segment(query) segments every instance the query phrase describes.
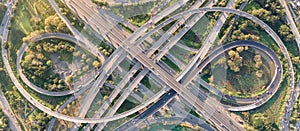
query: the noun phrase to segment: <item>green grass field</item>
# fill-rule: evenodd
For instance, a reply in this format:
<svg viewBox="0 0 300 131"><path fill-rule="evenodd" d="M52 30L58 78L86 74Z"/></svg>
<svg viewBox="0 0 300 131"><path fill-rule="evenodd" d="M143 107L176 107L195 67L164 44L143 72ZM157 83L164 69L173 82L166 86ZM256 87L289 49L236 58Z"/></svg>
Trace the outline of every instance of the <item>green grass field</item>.
<svg viewBox="0 0 300 131"><path fill-rule="evenodd" d="M143 85L144 85L150 90L154 93L156 93L160 91L162 87L158 86L156 83L151 80L150 80L148 76L147 76L143 78L141 82Z"/></svg>
<svg viewBox="0 0 300 131"><path fill-rule="evenodd" d="M11 53L13 52L17 52L23 42L22 40L25 36L29 35L32 31L36 30L43 29L43 22L48 16L53 15L55 14L54 10L49 6L51 5L44 0L37 1L33 0L20 0L18 5L17 3L17 9L18 9L15 14L15 16L12 21L11 32L10 30L9 37L10 53L11 61L15 61L16 57L16 53ZM38 25L35 23L31 21L34 19L40 19L40 21Z"/></svg>
<svg viewBox="0 0 300 131"><path fill-rule="evenodd" d="M253 59L257 50L253 48L250 48L246 51L244 51L240 53L240 55L243 59L242 66L240 67L240 71L236 72L233 71L228 68L226 70L223 65L227 65L227 59L224 57L217 59L212 63L210 68L206 68L205 74L210 74L208 75L204 75L205 80L209 81L208 79L212 74L213 78L213 85L217 87L220 90L224 90L225 93L228 94L235 96L244 97L251 97L263 92L270 81L271 81L272 75L271 71L273 66L273 62L268 61L269 58L266 58L262 57L263 64L260 68L261 71L262 69L263 74L261 78L259 78L256 74L257 68L255 68L255 63ZM219 74L224 74L222 75Z"/></svg>
<svg viewBox="0 0 300 131"><path fill-rule="evenodd" d="M175 71L178 72L182 71L181 70L178 66L169 59L167 57L163 57L162 60L164 62L171 68Z"/></svg>
<svg viewBox="0 0 300 131"><path fill-rule="evenodd" d="M5 14L7 7L1 3L0 4L0 20L1 22Z"/></svg>
<svg viewBox="0 0 300 131"><path fill-rule="evenodd" d="M193 52L188 51L177 46L173 46L170 50L170 53L175 57L185 64L188 64L190 60L191 60L193 56Z"/></svg>
<svg viewBox="0 0 300 131"><path fill-rule="evenodd" d="M161 3L158 3L162 0L157 0L159 1L152 1L141 4L133 5L113 5L107 8L107 9L116 14L123 17L123 18L127 19L135 25L140 26L141 26L150 19L150 15L153 9Z"/></svg>
<svg viewBox="0 0 300 131"><path fill-rule="evenodd" d="M213 22L211 18L207 16L209 15L207 14L200 19L183 37L182 36L181 43L182 43L189 47L197 49L200 49L201 46L203 41L204 41L209 32L211 28L211 26L202 26L205 25L209 25L209 23Z"/></svg>

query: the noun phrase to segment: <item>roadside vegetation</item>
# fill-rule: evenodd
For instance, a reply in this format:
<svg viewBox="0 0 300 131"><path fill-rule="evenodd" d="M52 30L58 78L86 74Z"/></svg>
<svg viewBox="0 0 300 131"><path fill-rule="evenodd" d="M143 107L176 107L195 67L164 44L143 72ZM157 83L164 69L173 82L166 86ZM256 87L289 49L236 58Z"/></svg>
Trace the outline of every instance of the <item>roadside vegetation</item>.
<svg viewBox="0 0 300 131"><path fill-rule="evenodd" d="M193 127L193 125L185 123L181 123L180 125L162 124L161 123L157 124L152 124L146 127L141 129L141 131L150 131L165 130L180 131L187 131L200 130L200 129L199 125L195 125L195 127Z"/></svg>
<svg viewBox="0 0 300 131"><path fill-rule="evenodd" d="M105 0L93 0L91 1L101 7L105 7L109 5L108 4Z"/></svg>
<svg viewBox="0 0 300 131"><path fill-rule="evenodd" d="M7 8L4 4L0 2L0 20L2 20L5 14Z"/></svg>
<svg viewBox="0 0 300 131"><path fill-rule="evenodd" d="M299 118L300 114L300 97L298 97L297 102L296 100L294 107L292 108L294 108L290 118L290 130L296 130L296 125L299 124L300 124L299 121L300 123L300 116Z"/></svg>
<svg viewBox="0 0 300 131"><path fill-rule="evenodd" d="M171 54L179 60L185 64L188 64L192 59L196 52L189 51L184 49L180 47L175 45L176 46L174 46L169 50L170 54Z"/></svg>
<svg viewBox="0 0 300 131"><path fill-rule="evenodd" d="M178 73L182 71L181 70L176 64L166 57L162 57L162 61L164 62L171 68Z"/></svg>
<svg viewBox="0 0 300 131"><path fill-rule="evenodd" d="M79 20L77 16L75 16L67 6L63 3L62 2L61 0L55 0L55 1L59 8L62 13L62 15L66 16L71 23L73 27L74 26L78 31L81 31L83 29L84 25L84 23L83 23Z"/></svg>
<svg viewBox="0 0 300 131"><path fill-rule="evenodd" d="M151 13L155 7L159 5L162 1L160 0L158 1L150 1L145 3L130 5L121 5L123 4L117 5L109 5L106 7L104 8L128 20L133 24L137 26L141 26L150 19L151 15Z"/></svg>
<svg viewBox="0 0 300 131"><path fill-rule="evenodd" d="M220 12L208 12L201 18L198 21L181 39L181 42L187 46L192 48L199 49L201 49L200 48L210 32L216 22L217 19L219 18ZM229 0L221 0L217 2L212 6L224 7L226 6ZM207 26L202 26L205 25ZM205 2L204 4L206 4ZM221 38L220 36L219 38Z"/></svg>
<svg viewBox="0 0 300 131"><path fill-rule="evenodd" d="M287 92L287 91L290 87L289 86L289 82L288 74L283 75L283 83L282 81L278 90L275 94L267 103L256 109L249 111L244 112L240 112L236 113L239 114L247 124L246 124L245 128L248 130L279 130L280 125L279 124L279 120L283 114L283 106L284 108Z"/></svg>
<svg viewBox="0 0 300 131"><path fill-rule="evenodd" d="M9 130L8 124L9 122L8 118L7 118L1 108L0 109L0 129L7 130ZM1 88L1 83L0 86Z"/></svg>

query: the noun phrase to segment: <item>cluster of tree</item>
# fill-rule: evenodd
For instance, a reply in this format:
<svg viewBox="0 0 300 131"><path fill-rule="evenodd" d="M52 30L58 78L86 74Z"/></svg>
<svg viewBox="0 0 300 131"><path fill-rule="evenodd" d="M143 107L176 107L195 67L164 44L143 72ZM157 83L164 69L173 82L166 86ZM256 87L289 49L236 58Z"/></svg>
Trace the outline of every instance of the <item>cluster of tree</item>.
<svg viewBox="0 0 300 131"><path fill-rule="evenodd" d="M69 31L66 25L60 18L56 13L55 15L51 15L45 18L44 21L39 18L33 17L30 19L31 23L33 23L33 24L32 28L36 31L40 31L38 30L45 32L58 32L69 33Z"/></svg>
<svg viewBox="0 0 300 131"><path fill-rule="evenodd" d="M24 60L21 61L21 65L23 68L23 72L28 79L35 84L40 87L49 90L64 90L68 89L64 81L59 79L59 75L56 73L54 73L54 68L53 63L50 59L50 58L46 57L53 53L57 53L61 52L68 53L72 53L74 50L74 46L73 46L68 42L63 41L59 41L58 44L53 41L42 41L42 42L34 44L30 44L28 50L27 48L27 53Z"/></svg>
<svg viewBox="0 0 300 131"><path fill-rule="evenodd" d="M257 54L255 55L253 60L255 61L255 67L258 69L260 69L261 65L263 64L261 59L261 55ZM256 76L260 78L262 77L263 73L263 71L261 70L257 70L256 72Z"/></svg>
<svg viewBox="0 0 300 131"><path fill-rule="evenodd" d="M27 41L31 40L36 37L45 32L43 31L45 30L37 30L30 33L30 34L25 37L23 37L22 41L25 42L29 42Z"/></svg>
<svg viewBox="0 0 300 131"><path fill-rule="evenodd" d="M228 65L230 69L234 71L234 72L238 72L240 71L240 67L244 64L242 64L243 58L238 54L244 50L243 47L239 47L238 46L237 51L231 50L228 52L228 56L229 58L227 62Z"/></svg>
<svg viewBox="0 0 300 131"><path fill-rule="evenodd" d="M7 118L2 111L1 107L0 110L0 129L2 129L7 130L8 126L8 119Z"/></svg>
<svg viewBox="0 0 300 131"><path fill-rule="evenodd" d="M190 131L194 130L190 128L182 125L177 125L179 126L175 126L175 127L171 129L174 131ZM199 128L197 127L195 126L195 128Z"/></svg>
<svg viewBox="0 0 300 131"><path fill-rule="evenodd" d="M292 33L290 28L286 24L278 25L278 21L280 20L280 16L272 14L272 11L269 11L263 8L261 8L257 10L247 11L251 14L261 19L266 22L272 24L270 25L274 25L271 27L278 27L276 28L275 28L282 37L285 38L285 41L292 41L294 37L293 33ZM269 5L273 5L273 6L270 7L276 8L274 7L275 6L274 2ZM277 14L279 13L274 13ZM283 16L285 15L280 15ZM279 25L279 30L278 28Z"/></svg>
<svg viewBox="0 0 300 131"><path fill-rule="evenodd" d="M28 117L27 121L26 119L26 124L30 126L31 129L41 130L45 130L51 118L51 116L46 113L43 112L38 110L34 110Z"/></svg>
<svg viewBox="0 0 300 131"><path fill-rule="evenodd" d="M235 72L239 72L241 67L244 66L245 63L243 63L243 57L241 57L239 53L243 52L244 50L248 50L248 47L246 46L244 47L240 46L242 47L237 47L235 52L235 50L230 50L228 53L229 60L228 58L227 63L227 64L231 70ZM263 74L263 71L260 69L263 63L261 57L261 55L257 54L256 54L253 59L255 63L255 67L256 75L258 78L261 78Z"/></svg>
<svg viewBox="0 0 300 131"><path fill-rule="evenodd" d="M101 7L105 7L109 5L108 4L106 1L98 0L93 0L91 1Z"/></svg>
<svg viewBox="0 0 300 131"><path fill-rule="evenodd" d="M285 11L278 1L274 0L267 0L263 1L259 0L254 0L254 2L258 3L262 8L255 10L250 11L248 12L255 16L263 20L270 25L271 25L274 30L278 31L279 34L283 37L285 41L292 41L294 37L294 36L291 31L291 30L288 26L288 25L282 23L286 23L285 16Z"/></svg>
<svg viewBox="0 0 300 131"><path fill-rule="evenodd" d="M294 36L291 30L288 26L289 25L283 24L285 25L281 25L278 31L281 36L285 38L286 41L292 41L294 38Z"/></svg>
<svg viewBox="0 0 300 131"><path fill-rule="evenodd" d="M238 26L233 32L231 38L231 40L235 41L236 40L253 40L257 41L261 38L258 36L259 32L255 29L252 28L255 26L253 22L249 21L250 20L243 19L243 21Z"/></svg>
<svg viewBox="0 0 300 131"><path fill-rule="evenodd" d="M66 26L66 24L62 21L58 15L54 15L47 17L44 22L45 28L44 27L45 32L59 32L68 33L69 30L68 29Z"/></svg>
<svg viewBox="0 0 300 131"><path fill-rule="evenodd" d="M109 48L110 49L106 48L103 48L102 46L98 48L104 55L109 56L110 56L110 55L113 51L113 49Z"/></svg>
<svg viewBox="0 0 300 131"><path fill-rule="evenodd" d="M3 43L2 42L2 46L6 49L10 48L9 47L9 45L7 41Z"/></svg>
<svg viewBox="0 0 300 131"><path fill-rule="evenodd" d="M235 3L234 8L237 9L239 8L241 4L247 1L248 0L237 0Z"/></svg>
<svg viewBox="0 0 300 131"><path fill-rule="evenodd" d="M300 122L300 116L299 118L300 114L300 99L299 97L295 103L294 108L294 109L290 118L290 125L291 129L297 130L296 129L297 126L295 125L300 124L297 122Z"/></svg>
<svg viewBox="0 0 300 131"><path fill-rule="evenodd" d="M265 9L265 8L261 8L256 10L251 10L247 12L249 13L261 19L261 20L269 22L273 24L274 23L280 19L279 16L275 15L273 15L271 11Z"/></svg>
<svg viewBox="0 0 300 131"><path fill-rule="evenodd" d="M17 114L20 113L24 112L25 109L24 108L26 105L27 104L25 98L23 98L19 92L17 90L15 86L13 86L13 90L11 91L5 91L5 95L8 101L14 112L15 113Z"/></svg>
<svg viewBox="0 0 300 131"><path fill-rule="evenodd" d="M296 65L300 65L300 57L298 55L297 57L293 57L292 59L293 63L298 64Z"/></svg>
<svg viewBox="0 0 300 131"><path fill-rule="evenodd" d="M129 18L129 21L133 23L134 25L141 26L149 20L151 16L148 14L143 14L139 15L136 15Z"/></svg>
<svg viewBox="0 0 300 131"><path fill-rule="evenodd" d="M229 0L219 0L216 5L220 7L225 7L228 1Z"/></svg>
<svg viewBox="0 0 300 131"><path fill-rule="evenodd" d="M61 113L64 114L71 116L77 116L77 112L79 108L80 110L81 104L77 101L73 101L67 105L66 108L63 109ZM59 108L58 106L57 109Z"/></svg>
<svg viewBox="0 0 300 131"><path fill-rule="evenodd" d="M261 6L259 7L253 8L247 11L249 13L257 17L265 22L269 25L283 37L285 41L289 41L293 40L294 36L292 33L290 28L286 25L285 16L284 10L277 0L268 0L264 1L258 0L254 0L251 2L255 2L257 5ZM240 24L236 27L234 28L237 30L234 30L232 36L232 40L238 40L242 39L253 40L257 41L261 38L259 38L259 33L258 31L263 29L257 27L257 25L250 21L252 20L244 19L240 19L242 20L238 22L242 24Z"/></svg>
<svg viewBox="0 0 300 131"><path fill-rule="evenodd" d="M266 119L268 119L267 116L264 115L266 114L258 113L251 116L252 117L251 119L251 123L256 129L257 130L263 130L267 131L266 130L270 131L273 130L271 131L279 130L279 129L275 122L271 122Z"/></svg>
<svg viewBox="0 0 300 131"><path fill-rule="evenodd" d="M68 77L67 77L66 81L72 83L72 82L77 80L80 79L80 75L81 76L85 73L91 71L92 69L96 69L96 70L101 66L101 62L96 58L94 57L90 54L82 50L76 50L75 52L74 50L73 57L74 57L73 60L75 63L79 63L77 67L79 68L74 72L72 76Z"/></svg>
<svg viewBox="0 0 300 131"><path fill-rule="evenodd" d="M78 17L74 15L68 7L63 3L59 0L55 0L59 7L60 11L61 11L62 15L66 16L73 26L74 26L80 31L82 30L84 25L83 23L79 21Z"/></svg>
<svg viewBox="0 0 300 131"><path fill-rule="evenodd" d="M32 49L36 49L36 51L41 52L45 51L45 52L53 54L54 53L62 52L69 53L73 53L75 49L75 47L71 43L64 41L52 41L50 42L43 42L45 43L38 44Z"/></svg>
<svg viewBox="0 0 300 131"><path fill-rule="evenodd" d="M86 65L84 66L83 66L82 70L84 71L88 71L86 70L90 69L91 62L92 64L95 68L99 68L101 66L101 62L97 59L93 59L91 55L90 57L90 55L83 52L79 50L77 52L76 50L73 54L73 56L78 58L80 59L80 63L83 65ZM109 53L107 52L106 52L105 48L104 51L105 49L105 53Z"/></svg>

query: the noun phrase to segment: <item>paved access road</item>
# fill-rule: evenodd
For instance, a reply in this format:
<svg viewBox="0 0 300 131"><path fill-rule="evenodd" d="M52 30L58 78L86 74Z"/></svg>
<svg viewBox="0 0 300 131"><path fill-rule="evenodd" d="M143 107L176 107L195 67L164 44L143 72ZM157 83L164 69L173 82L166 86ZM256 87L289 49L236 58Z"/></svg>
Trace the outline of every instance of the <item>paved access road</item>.
<svg viewBox="0 0 300 131"><path fill-rule="evenodd" d="M15 115L12 110L7 100L2 91L0 91L0 105L3 110L2 110L7 117L8 117L9 121L9 125L10 129L20 131L21 129L21 127L19 123L14 115ZM2 52L4 49L2 45L2 44L7 41L8 33L8 28L7 28L10 22L10 19L13 14L12 13L12 9L13 5L17 2L16 0L12 0L8 5L8 9L6 10L4 18L2 20L0 30L1 44ZM6 59L6 58L7 57L3 58ZM2 54L3 56L3 53Z"/></svg>
<svg viewBox="0 0 300 131"><path fill-rule="evenodd" d="M281 126L280 124L281 129L285 131L285 130L289 130L290 123L289 122L292 110L293 110L294 105L297 100L298 96L299 98L299 93L300 92L296 91L300 89L299 83L295 88L292 88L290 89L291 91L289 98L286 105L285 106L285 110L283 116L283 120L281 120ZM289 8L287 4L287 1L283 0L279 0L282 5L285 9L286 13L286 19L291 29L291 30L295 37L295 41L297 42L299 54L300 54L300 35L298 29L292 16L291 10ZM290 86L294 86L294 80L293 76L292 75L291 80L292 78L291 82L293 85Z"/></svg>

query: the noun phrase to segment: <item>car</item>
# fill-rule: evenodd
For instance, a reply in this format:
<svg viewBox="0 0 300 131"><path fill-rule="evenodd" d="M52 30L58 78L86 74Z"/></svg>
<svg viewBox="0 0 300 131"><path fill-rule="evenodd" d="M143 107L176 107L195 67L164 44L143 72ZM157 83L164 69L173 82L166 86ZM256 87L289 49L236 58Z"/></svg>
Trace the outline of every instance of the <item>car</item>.
<svg viewBox="0 0 300 131"><path fill-rule="evenodd" d="M220 126L221 124L221 127L225 128L225 127L221 122Z"/></svg>
<svg viewBox="0 0 300 131"><path fill-rule="evenodd" d="M155 68L153 67L150 68L154 71L155 71Z"/></svg>

